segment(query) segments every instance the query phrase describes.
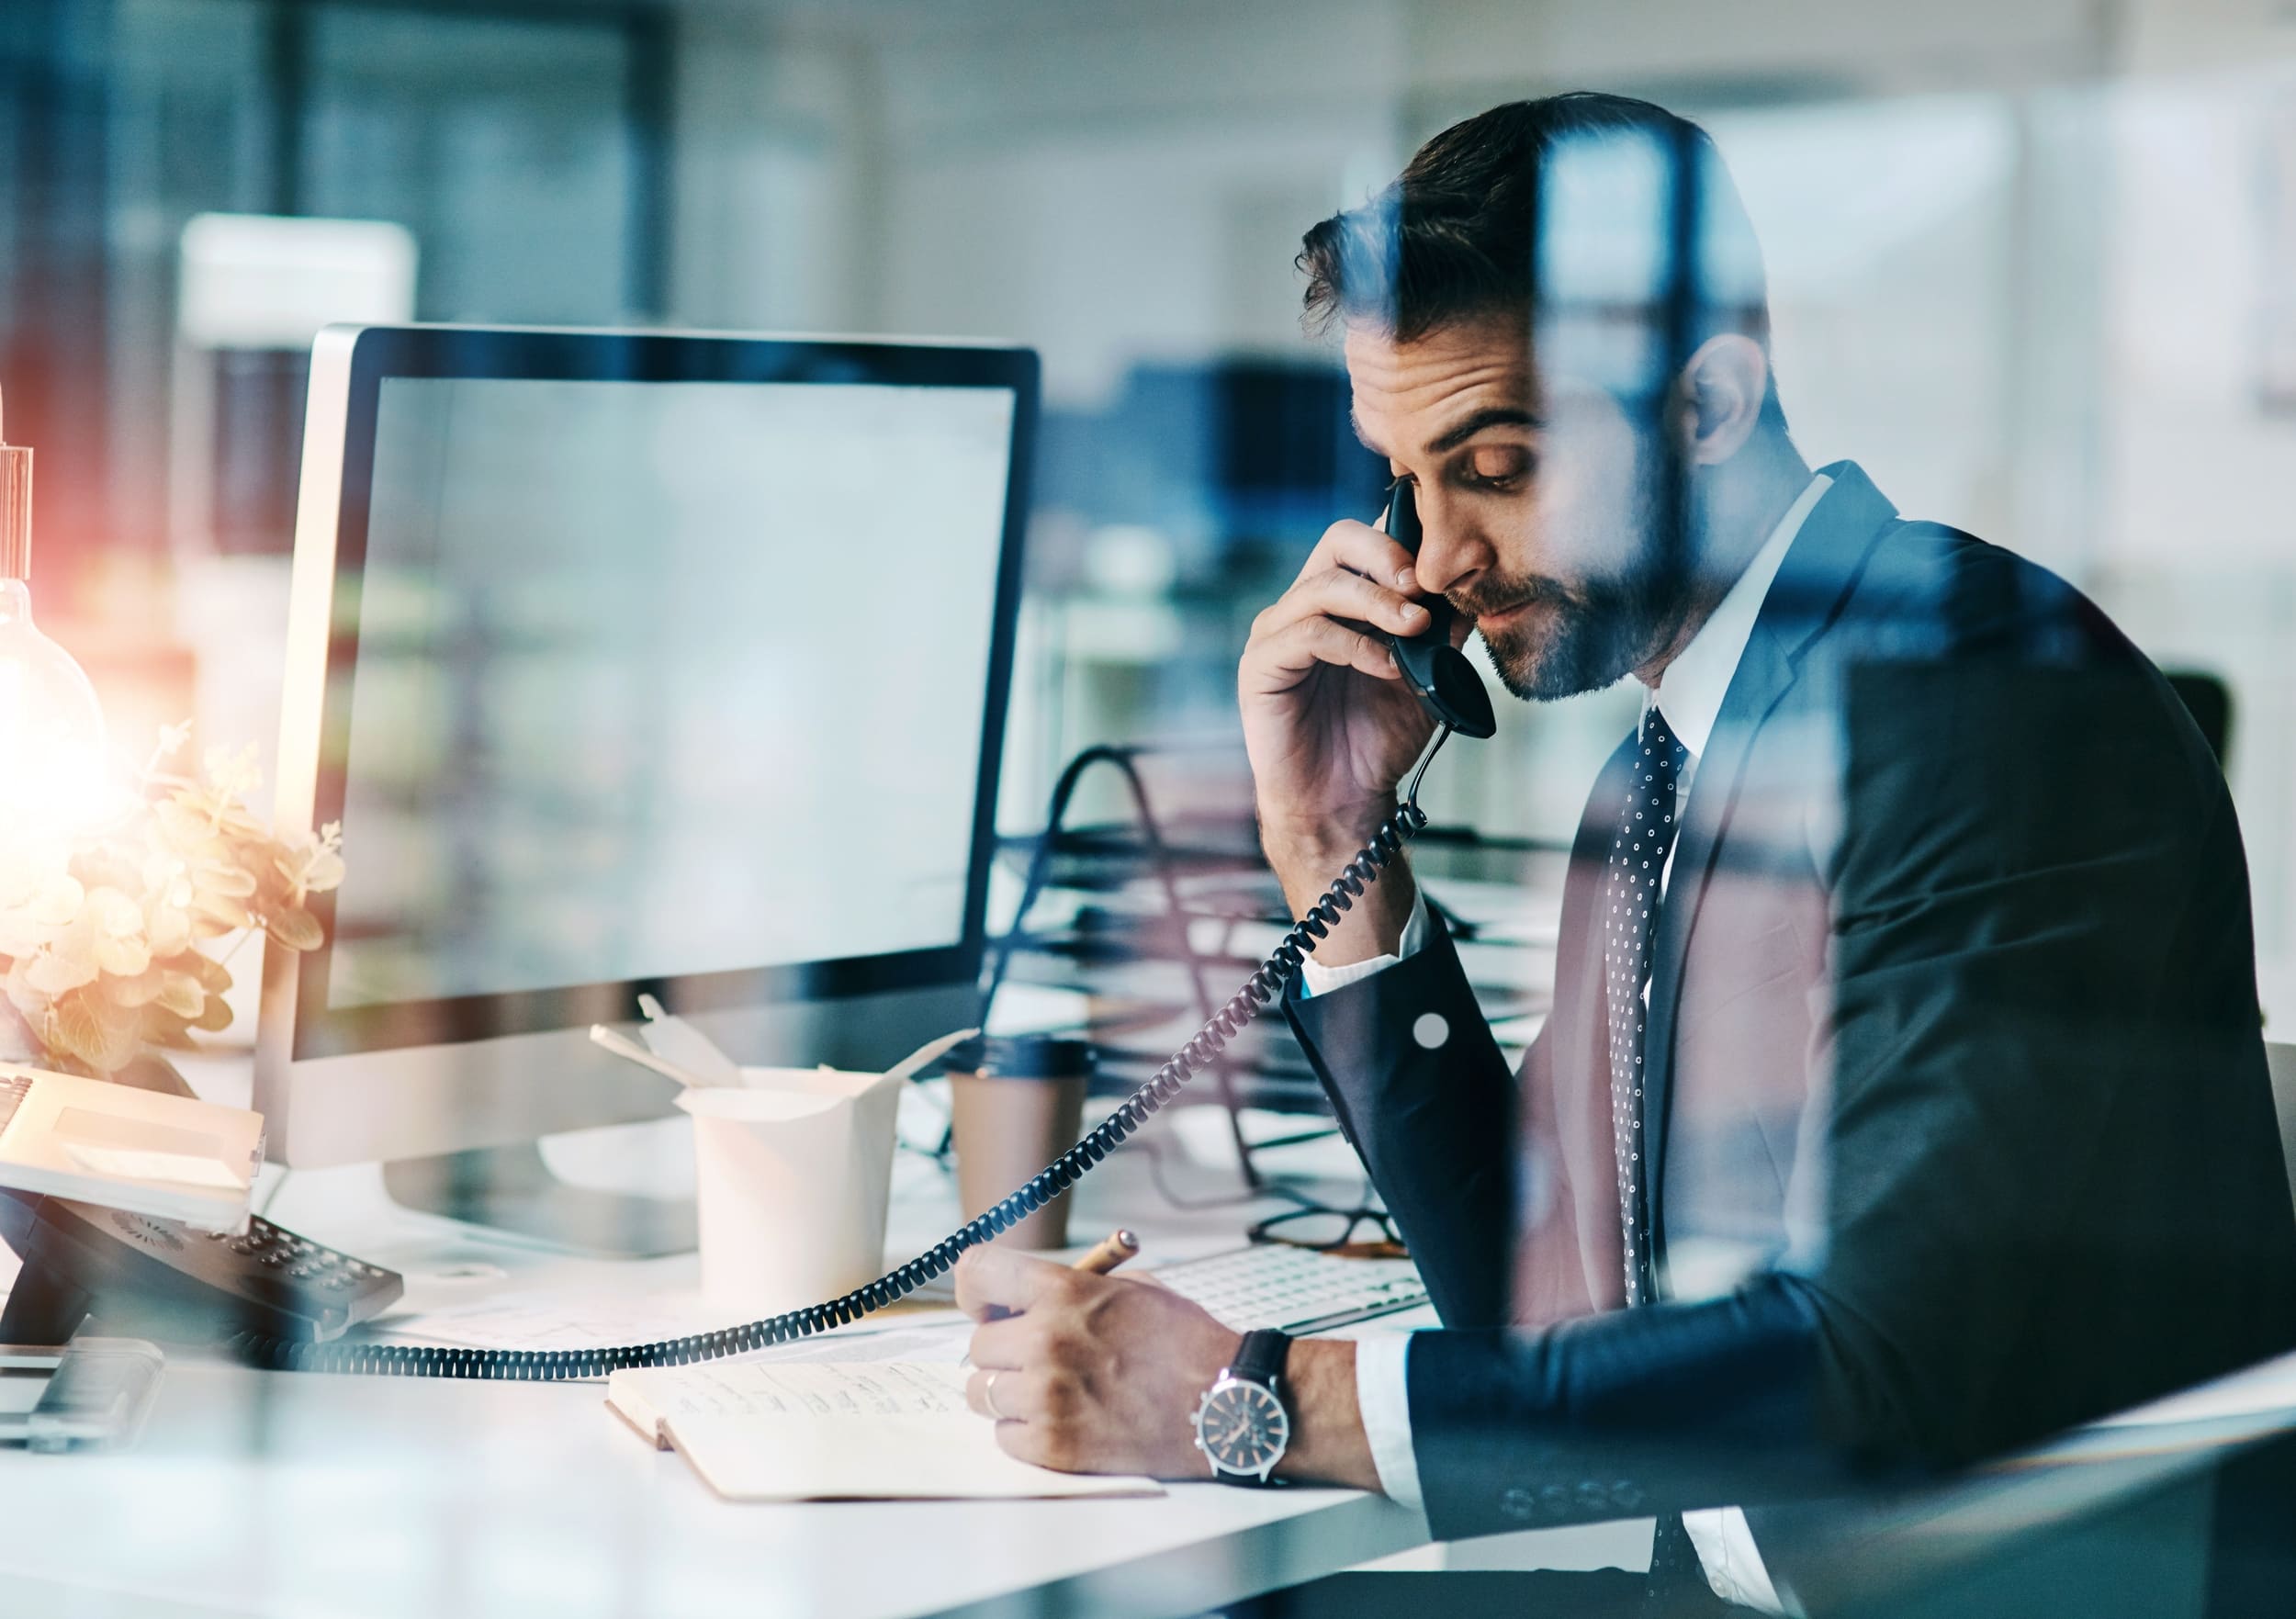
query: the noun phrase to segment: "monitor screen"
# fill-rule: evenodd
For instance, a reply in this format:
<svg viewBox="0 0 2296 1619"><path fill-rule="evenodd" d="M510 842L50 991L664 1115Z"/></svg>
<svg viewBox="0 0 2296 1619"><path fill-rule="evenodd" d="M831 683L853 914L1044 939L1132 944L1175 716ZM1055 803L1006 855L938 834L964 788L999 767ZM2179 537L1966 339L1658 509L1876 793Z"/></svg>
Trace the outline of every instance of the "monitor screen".
<svg viewBox="0 0 2296 1619"><path fill-rule="evenodd" d="M329 1012L737 972L952 946L964 934L1017 399L1013 388L830 382L601 380L383 376L376 397L371 474L344 727L336 733L347 875L337 896L324 1001Z"/></svg>

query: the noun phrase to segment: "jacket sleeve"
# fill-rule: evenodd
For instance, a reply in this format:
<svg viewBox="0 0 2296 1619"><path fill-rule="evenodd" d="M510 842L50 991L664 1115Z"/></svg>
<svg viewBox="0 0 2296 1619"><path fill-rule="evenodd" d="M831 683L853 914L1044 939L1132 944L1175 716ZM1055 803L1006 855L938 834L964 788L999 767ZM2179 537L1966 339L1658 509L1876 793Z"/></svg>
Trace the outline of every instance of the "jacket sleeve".
<svg viewBox="0 0 2296 1619"><path fill-rule="evenodd" d="M2222 814L2143 692L2026 669L1943 681L1880 672L1857 693L1842 839L1834 863L1825 1251L1803 1270L1760 1275L1730 1297L1609 1313L1536 1333L1446 1331L1414 1337L1408 1375L1414 1448L1431 1527L1445 1537L1633 1512L1774 1501L1960 1466L2273 1351L2275 1330L2230 1315L2260 1276L2282 1276L2288 1204L2265 1154L2245 1150L2265 1116L2239 1051L2257 1039L2237 953L2171 992L2189 918L2237 915L2236 863L2199 850Z"/></svg>
<svg viewBox="0 0 2296 1619"><path fill-rule="evenodd" d="M1514 1216L1514 1082L1461 970L1455 947L1438 917L1433 916L1425 948L1366 979L1311 999L1287 993L1284 1009L1332 1103L1341 1128L1360 1156L1416 1260L1442 1321L1450 1326L1494 1326L1506 1321Z"/></svg>
<svg viewBox="0 0 2296 1619"><path fill-rule="evenodd" d="M1833 875L1831 1107L1828 1124L1827 1359L1841 1431L1877 1451L1953 1467L2225 1369L2287 1342L2234 1313L2266 1275L2283 1276L2289 1204L2258 1139L2270 1130L2246 935L2245 883L2228 799L2157 680L2126 670L1942 669L1874 665L1851 680L1845 834Z"/></svg>
<svg viewBox="0 0 2296 1619"><path fill-rule="evenodd" d="M1414 1453L1429 1527L1441 1539L1812 1494L1842 1483L1841 1456L1826 1443L1819 1404L1818 1300L1798 1279L1773 1273L1723 1299L1613 1311L1540 1331L1448 1330L1413 1334L1406 1368Z"/></svg>

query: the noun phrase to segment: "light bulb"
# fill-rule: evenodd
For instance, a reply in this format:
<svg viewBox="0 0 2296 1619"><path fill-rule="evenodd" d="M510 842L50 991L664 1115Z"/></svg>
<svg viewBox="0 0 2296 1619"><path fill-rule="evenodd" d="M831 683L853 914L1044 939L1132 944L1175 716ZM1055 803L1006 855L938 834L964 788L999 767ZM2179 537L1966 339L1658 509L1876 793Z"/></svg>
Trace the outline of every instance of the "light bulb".
<svg viewBox="0 0 2296 1619"><path fill-rule="evenodd" d="M0 433L0 837L25 842L67 836L96 826L111 809L105 722L94 688L76 661L33 624L29 582L32 450L6 444Z"/></svg>

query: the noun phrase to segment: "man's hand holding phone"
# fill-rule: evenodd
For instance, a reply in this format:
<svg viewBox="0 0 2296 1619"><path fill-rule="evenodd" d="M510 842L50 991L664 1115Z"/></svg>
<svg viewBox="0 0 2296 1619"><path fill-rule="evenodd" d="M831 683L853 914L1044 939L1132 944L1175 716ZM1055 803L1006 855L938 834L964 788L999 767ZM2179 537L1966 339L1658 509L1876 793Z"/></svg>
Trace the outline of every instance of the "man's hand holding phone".
<svg viewBox="0 0 2296 1619"><path fill-rule="evenodd" d="M1432 737L1435 723L1401 677L1380 631L1414 636L1429 629L1431 619L1412 572L1412 555L1396 539L1366 523L1344 520L1328 528L1286 594L1257 617L1239 667L1239 701L1255 783L1264 849L1296 915L1314 902L1333 875L1394 810L1396 787ZM1317 950L1317 961L1339 965L1393 950L1412 905L1415 889L1399 860ZM1452 625L1452 643L1463 642L1470 625L1462 618Z"/></svg>

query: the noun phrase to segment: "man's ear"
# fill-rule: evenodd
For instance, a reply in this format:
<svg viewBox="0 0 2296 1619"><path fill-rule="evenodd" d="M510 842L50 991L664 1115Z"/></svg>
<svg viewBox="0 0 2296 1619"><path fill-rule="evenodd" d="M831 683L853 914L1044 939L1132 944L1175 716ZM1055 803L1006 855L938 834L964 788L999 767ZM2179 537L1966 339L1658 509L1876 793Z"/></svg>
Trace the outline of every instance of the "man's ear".
<svg viewBox="0 0 2296 1619"><path fill-rule="evenodd" d="M1745 335L1727 332L1709 339L1690 357L1679 382L1680 422L1684 457L1692 465L1719 465L1731 459L1747 443L1758 426L1770 384L1769 362L1759 343Z"/></svg>

